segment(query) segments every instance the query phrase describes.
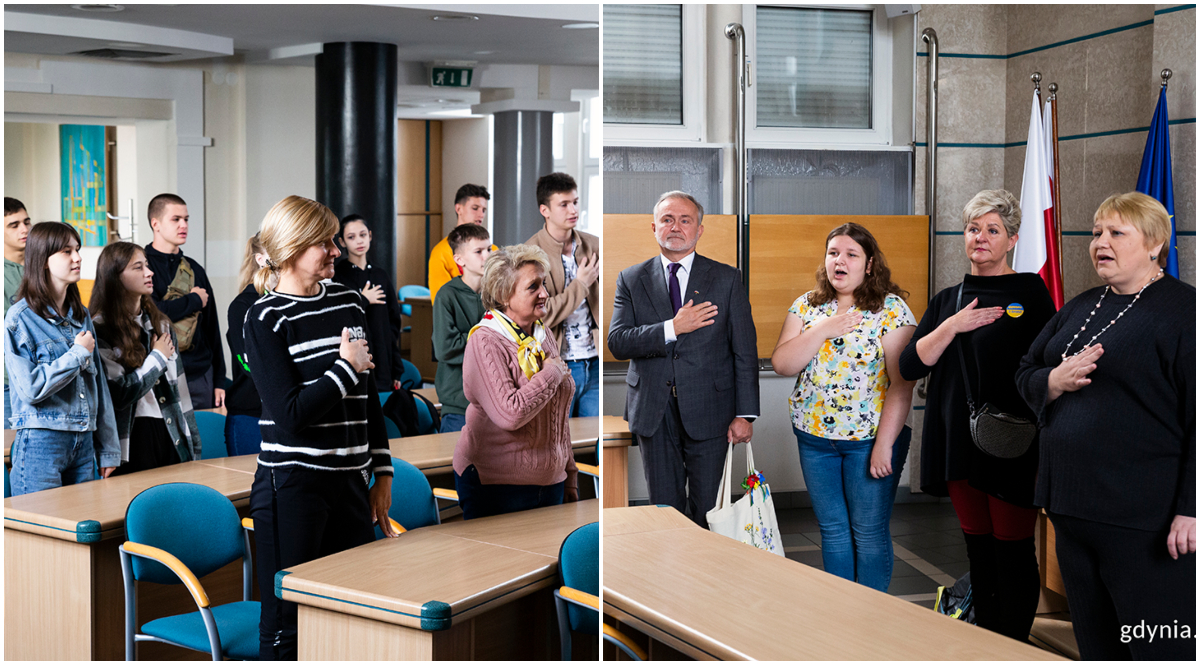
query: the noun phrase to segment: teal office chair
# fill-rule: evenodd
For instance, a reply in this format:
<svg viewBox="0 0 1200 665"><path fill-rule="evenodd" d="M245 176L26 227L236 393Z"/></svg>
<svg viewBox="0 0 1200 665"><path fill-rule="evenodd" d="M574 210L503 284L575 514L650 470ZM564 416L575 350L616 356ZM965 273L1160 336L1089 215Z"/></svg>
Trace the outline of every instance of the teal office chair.
<svg viewBox="0 0 1200 665"><path fill-rule="evenodd" d="M594 635L600 629L599 586L599 525L597 521L578 528L567 536L560 548L559 557L559 574L562 584L554 593L559 627L562 660L572 660L572 632L580 632ZM603 640L614 644L633 660L647 660L647 653L627 636L611 626L603 624Z"/></svg>
<svg viewBox="0 0 1200 665"><path fill-rule="evenodd" d="M401 438L402 434L397 424L385 415L385 424L387 432L388 439ZM387 392L380 392L378 395L381 407L385 404L391 393Z"/></svg>
<svg viewBox="0 0 1200 665"><path fill-rule="evenodd" d="M228 450L225 438L225 426L226 416L218 413L197 410L194 414L201 441L201 459L212 459L228 457Z"/></svg>
<svg viewBox="0 0 1200 665"><path fill-rule="evenodd" d="M417 422L419 434L424 435L438 433L434 426L434 422L429 405L423 400L418 397L415 401L418 419Z"/></svg>
<svg viewBox="0 0 1200 665"><path fill-rule="evenodd" d="M136 660L135 643L141 641L154 641L212 654L213 660L233 659L248 660L258 659L260 602L250 601L254 572L248 533L242 530L236 509L227 498L212 488L190 483L170 483L150 488L135 496L127 508L125 525L127 541L119 548L124 583L126 660ZM135 581L185 585L199 609L195 612L155 619L138 628ZM240 558L243 563L243 601L213 607L199 579Z"/></svg>
<svg viewBox="0 0 1200 665"><path fill-rule="evenodd" d="M407 389L412 390L421 388L423 384L422 377L417 367L412 363L406 359L402 359L404 371L400 378L401 387Z"/></svg>
<svg viewBox="0 0 1200 665"><path fill-rule="evenodd" d="M426 297L430 296L430 292L427 287L420 285L404 285L399 288L398 294L398 298L401 304L402 314L407 317L412 317L412 312L411 305L404 303L407 298L414 296ZM406 327L405 332L409 329Z"/></svg>

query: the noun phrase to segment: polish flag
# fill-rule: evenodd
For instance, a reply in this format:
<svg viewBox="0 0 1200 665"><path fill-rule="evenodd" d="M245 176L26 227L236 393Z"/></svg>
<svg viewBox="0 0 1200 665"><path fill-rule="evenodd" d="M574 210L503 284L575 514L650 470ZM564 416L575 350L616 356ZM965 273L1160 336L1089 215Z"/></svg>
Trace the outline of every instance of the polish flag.
<svg viewBox="0 0 1200 665"><path fill-rule="evenodd" d="M1052 126L1050 122L1050 107L1047 102L1044 121L1038 91L1033 97L1021 194L1022 226L1014 252L1013 267L1016 272L1035 272L1041 275L1057 308L1061 308L1063 301L1062 281L1057 246L1058 235L1055 227L1052 192L1053 148Z"/></svg>

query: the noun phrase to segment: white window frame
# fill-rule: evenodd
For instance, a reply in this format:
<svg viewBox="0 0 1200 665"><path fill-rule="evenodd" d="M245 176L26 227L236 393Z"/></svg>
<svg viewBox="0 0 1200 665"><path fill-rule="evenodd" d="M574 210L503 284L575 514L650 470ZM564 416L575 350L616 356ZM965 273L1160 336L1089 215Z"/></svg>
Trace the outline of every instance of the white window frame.
<svg viewBox="0 0 1200 665"><path fill-rule="evenodd" d="M852 5L808 4L800 5L743 5L743 21L747 43L747 56L751 63L751 84L746 97L747 131L746 141L749 148L830 148L837 149L883 147L892 145L892 40L887 15L882 5ZM757 120L757 95L754 86L757 49L757 10L758 6L816 9L830 9L872 11L872 129L759 127Z"/></svg>
<svg viewBox="0 0 1200 665"><path fill-rule="evenodd" d="M590 141L592 132L601 130L600 117L593 117L590 108L590 99L599 98L602 93L598 90L572 90L572 100L580 102L579 125L577 150L578 158L575 173L581 203L583 207L583 230L597 236L601 236L601 226L602 210L588 207L590 193L590 177L601 173L601 157L593 158L589 156Z"/></svg>
<svg viewBox="0 0 1200 665"><path fill-rule="evenodd" d="M603 123L604 145L642 147L678 147L682 145L693 145L705 142L707 42L706 29L706 5L683 4L681 12L682 29L681 34L683 125Z"/></svg>

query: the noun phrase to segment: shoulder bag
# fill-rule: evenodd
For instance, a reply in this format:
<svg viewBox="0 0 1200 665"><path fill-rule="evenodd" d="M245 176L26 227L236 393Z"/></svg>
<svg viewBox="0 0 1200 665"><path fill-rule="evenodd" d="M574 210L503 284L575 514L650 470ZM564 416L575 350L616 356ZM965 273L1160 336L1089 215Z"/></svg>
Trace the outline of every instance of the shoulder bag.
<svg viewBox="0 0 1200 665"><path fill-rule="evenodd" d="M1037 434L1038 429L1036 423L1023 418L1004 413L989 403L984 403L977 409L971 392L971 382L967 373L965 358L963 353L961 336L956 336L956 346L960 361L970 414L970 427L972 438L977 448L984 453L993 457L1004 459L1012 459L1025 455ZM960 285L956 303L956 311L961 309L963 285Z"/></svg>
<svg viewBox="0 0 1200 665"><path fill-rule="evenodd" d="M772 497L763 477L755 468L751 444L747 441L747 475L741 487L747 492L735 502L732 501L732 468L734 444L729 444L723 473L715 507L705 515L711 531L781 556L786 556L778 526Z"/></svg>

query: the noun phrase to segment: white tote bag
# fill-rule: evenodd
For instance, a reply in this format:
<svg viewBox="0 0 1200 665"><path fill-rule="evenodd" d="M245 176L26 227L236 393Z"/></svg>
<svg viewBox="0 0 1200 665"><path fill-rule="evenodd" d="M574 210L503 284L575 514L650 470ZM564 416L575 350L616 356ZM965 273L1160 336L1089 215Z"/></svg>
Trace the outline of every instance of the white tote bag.
<svg viewBox="0 0 1200 665"><path fill-rule="evenodd" d="M755 468L751 444L747 441L747 473L741 487L750 487L736 502L731 502L733 493L732 483L733 443L729 444L722 478L715 507L706 516L711 531L781 556L785 553L778 528L773 502L768 485Z"/></svg>

